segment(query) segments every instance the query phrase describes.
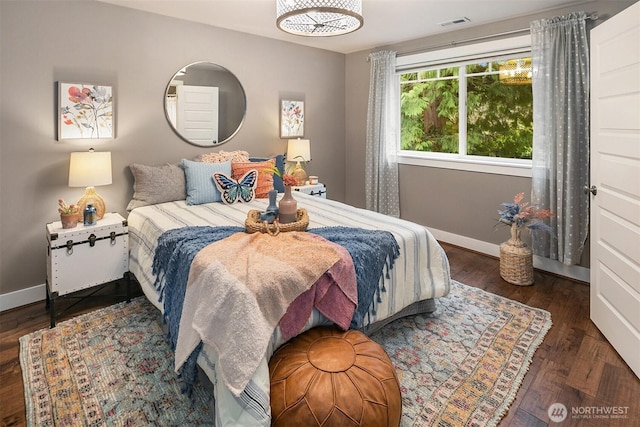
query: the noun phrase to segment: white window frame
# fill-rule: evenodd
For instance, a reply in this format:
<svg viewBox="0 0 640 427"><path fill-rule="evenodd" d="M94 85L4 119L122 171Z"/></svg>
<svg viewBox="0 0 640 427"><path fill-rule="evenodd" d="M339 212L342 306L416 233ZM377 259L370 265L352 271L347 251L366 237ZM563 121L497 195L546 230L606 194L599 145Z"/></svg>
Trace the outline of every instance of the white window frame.
<svg viewBox="0 0 640 427"><path fill-rule="evenodd" d="M396 71L398 83L400 74L419 67L427 68L431 66L444 65L450 66L456 63L467 63L477 59L484 59L488 57L516 54L531 54L531 35L526 35L493 41L397 57L396 63ZM527 159L512 159L459 154L401 150L398 134L397 149L397 162L403 164L469 171L514 176L531 177L532 161ZM464 129L465 136L460 143L466 144L466 129ZM466 79L459 78L460 83L466 82ZM464 107L461 102L460 108Z"/></svg>

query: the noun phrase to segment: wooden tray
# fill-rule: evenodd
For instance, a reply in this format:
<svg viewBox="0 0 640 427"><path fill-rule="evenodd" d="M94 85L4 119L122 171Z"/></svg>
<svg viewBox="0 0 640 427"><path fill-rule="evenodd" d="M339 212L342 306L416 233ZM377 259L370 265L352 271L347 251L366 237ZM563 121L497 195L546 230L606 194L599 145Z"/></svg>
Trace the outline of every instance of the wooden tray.
<svg viewBox="0 0 640 427"><path fill-rule="evenodd" d="M245 222L246 233L253 233L258 232L267 233L274 236L281 232L298 231L306 231L309 223L309 217L306 209L297 209L297 221L285 224L281 224L276 220L272 225L260 219L260 211L256 210L250 210L247 215Z"/></svg>

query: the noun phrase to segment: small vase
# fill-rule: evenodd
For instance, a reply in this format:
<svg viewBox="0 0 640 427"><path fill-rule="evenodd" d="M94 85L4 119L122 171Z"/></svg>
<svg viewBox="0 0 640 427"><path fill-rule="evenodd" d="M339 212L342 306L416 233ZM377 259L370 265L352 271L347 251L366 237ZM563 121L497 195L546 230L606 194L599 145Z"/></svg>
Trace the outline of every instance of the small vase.
<svg viewBox="0 0 640 427"><path fill-rule="evenodd" d="M84 209L83 214L83 218L84 218L83 222L85 226L96 225L97 223L97 214L96 209L92 204L88 204L86 208Z"/></svg>
<svg viewBox="0 0 640 427"><path fill-rule="evenodd" d="M276 189L268 191L269 204L265 211L268 213L275 213L276 217L278 213L278 206L276 201L278 193Z"/></svg>
<svg viewBox="0 0 640 427"><path fill-rule="evenodd" d="M77 226L78 220L78 215L79 214L76 213L72 214L61 214L60 217L62 228L65 229L75 228Z"/></svg>
<svg viewBox="0 0 640 427"><path fill-rule="evenodd" d="M276 201L278 193L276 189L268 191L269 204L264 212L260 214L261 221L265 221L271 225L276 219L279 211L278 206Z"/></svg>
<svg viewBox="0 0 640 427"><path fill-rule="evenodd" d="M292 193L291 186L285 186L285 190L284 195L279 202L279 210L278 219L280 223L284 224L291 223L297 221L297 201L293 198Z"/></svg>

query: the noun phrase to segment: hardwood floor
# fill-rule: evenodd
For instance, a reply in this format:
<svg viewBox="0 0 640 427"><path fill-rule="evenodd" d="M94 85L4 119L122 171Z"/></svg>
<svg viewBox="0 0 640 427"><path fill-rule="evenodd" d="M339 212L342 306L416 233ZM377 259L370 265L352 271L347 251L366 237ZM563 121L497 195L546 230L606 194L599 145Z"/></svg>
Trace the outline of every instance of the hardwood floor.
<svg viewBox="0 0 640 427"><path fill-rule="evenodd" d="M538 350L510 409L499 425L503 426L640 426L640 381L612 348L589 318L589 286L537 271L534 285L526 287L514 286L503 281L499 275L499 263L497 259L465 250L451 245L443 244L450 260L452 277L461 282L551 312L553 325ZM0 313L0 426L24 426L25 420L22 375L19 360L19 337L49 326L49 318L42 302ZM114 286L107 286L99 292L100 298L81 301L72 312L60 317L58 321L111 304L122 299L111 297ZM547 414L548 408L554 403L562 403L569 411L567 419L561 423L551 422ZM626 418L605 419L595 413L613 409ZM572 411L578 411L583 418L572 417ZM591 418L586 418L586 413L591 413ZM140 295L139 288L133 295Z"/></svg>
<svg viewBox="0 0 640 427"><path fill-rule="evenodd" d="M535 354L533 361L511 408L499 426L640 426L640 381L590 320L589 311L590 287L586 285L538 271L534 273L534 285L525 287L511 285L500 279L498 259L470 252L463 249L443 244L450 260L452 277L456 280L534 307L545 309L551 313L553 325ZM555 403L561 403L568 409L568 418L562 423L551 422L547 413L550 406ZM625 418L618 419L597 417L594 412L610 411L615 407L617 411L626 412ZM572 411L578 412L574 418ZM587 418L589 411L592 418Z"/></svg>

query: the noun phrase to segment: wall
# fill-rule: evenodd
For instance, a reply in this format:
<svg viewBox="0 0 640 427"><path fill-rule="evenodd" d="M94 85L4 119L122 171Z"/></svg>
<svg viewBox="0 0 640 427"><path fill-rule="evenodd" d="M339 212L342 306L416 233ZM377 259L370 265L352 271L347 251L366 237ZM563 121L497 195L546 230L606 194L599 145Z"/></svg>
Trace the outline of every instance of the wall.
<svg viewBox="0 0 640 427"><path fill-rule="evenodd" d="M344 200L344 163L344 149L344 55L193 23L92 1L0 1L0 108L0 295L27 289L43 284L46 276L46 255L45 223L57 220L57 198L76 201L84 189L67 187L69 153L94 147L99 151L112 151L114 184L97 188L107 204L107 209L126 215L125 208L132 194L132 178L127 166L134 162L155 165L177 161L214 150L189 145L174 134L164 117L163 95L168 82L177 70L190 63L204 60L218 63L233 72L244 85L248 106L244 126L233 139L215 150L245 149L255 156L285 152L287 142L279 139L278 107L281 97L306 100L306 137L311 140L313 161L308 164L308 173L319 176L327 186L331 198ZM57 142L56 137L56 81L97 83L114 86L116 139L104 142Z"/></svg>
<svg viewBox="0 0 640 427"><path fill-rule="evenodd" d="M479 251L489 247L497 256L496 245L508 239L510 234L505 227L496 227L497 211L501 203L511 201L516 193L524 192L528 199L531 189L531 178L516 177L406 165L400 165L400 210L403 218L417 222L442 233L435 233L438 238L455 243L474 244ZM472 26L456 31L425 38L350 54L346 57L346 133L348 144L346 151L346 202L361 207L365 207L364 176L365 164L366 120L369 80L369 64L366 59L371 51L392 50L401 55L406 52L425 51L434 46L448 45L452 46L451 42L527 28L533 20L563 15L573 11L597 12L600 17L599 23L630 5L635 0L585 2L571 8L564 8L480 26ZM588 266L588 249L583 256L582 265Z"/></svg>

